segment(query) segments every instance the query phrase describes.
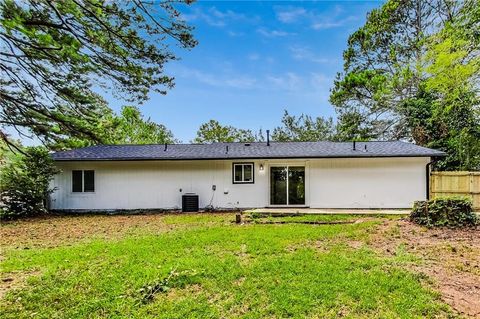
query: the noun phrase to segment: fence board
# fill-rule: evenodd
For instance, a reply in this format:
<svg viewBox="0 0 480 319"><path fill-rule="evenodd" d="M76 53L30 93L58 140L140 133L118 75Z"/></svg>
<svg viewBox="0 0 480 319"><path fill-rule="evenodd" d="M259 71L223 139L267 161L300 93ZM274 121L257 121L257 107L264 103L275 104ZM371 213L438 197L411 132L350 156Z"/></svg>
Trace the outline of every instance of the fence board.
<svg viewBox="0 0 480 319"><path fill-rule="evenodd" d="M431 172L430 181L430 194L431 198L446 196L465 196L472 199L474 210L480 210L480 172L456 171L457 172L441 171Z"/></svg>

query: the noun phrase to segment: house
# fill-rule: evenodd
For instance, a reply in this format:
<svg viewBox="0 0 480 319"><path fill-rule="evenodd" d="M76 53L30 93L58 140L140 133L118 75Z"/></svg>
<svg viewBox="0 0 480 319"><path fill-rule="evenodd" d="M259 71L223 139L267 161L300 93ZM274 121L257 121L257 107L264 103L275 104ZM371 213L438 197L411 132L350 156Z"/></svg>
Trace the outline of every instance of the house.
<svg viewBox="0 0 480 319"><path fill-rule="evenodd" d="M424 200L428 195L428 183L429 165L433 159L446 155L439 151L400 141L370 142L292 142L187 144L163 145L101 145L53 153L53 158L61 171L52 182L56 189L51 198L51 208L55 210L177 209L182 206L182 195L190 192L199 195L199 207L232 208L282 207L341 208L408 208L417 200Z"/></svg>

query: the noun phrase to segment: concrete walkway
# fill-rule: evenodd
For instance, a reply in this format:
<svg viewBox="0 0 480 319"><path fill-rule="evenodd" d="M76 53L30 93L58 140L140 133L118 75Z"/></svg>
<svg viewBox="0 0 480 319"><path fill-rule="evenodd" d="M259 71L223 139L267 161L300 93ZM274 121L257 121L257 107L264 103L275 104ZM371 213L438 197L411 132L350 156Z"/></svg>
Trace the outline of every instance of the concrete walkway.
<svg viewBox="0 0 480 319"><path fill-rule="evenodd" d="M252 209L243 211L243 213L260 213L277 215L288 214L302 215L306 215L339 214L376 215L408 215L411 211L408 209L325 209L303 208L260 208L256 209Z"/></svg>

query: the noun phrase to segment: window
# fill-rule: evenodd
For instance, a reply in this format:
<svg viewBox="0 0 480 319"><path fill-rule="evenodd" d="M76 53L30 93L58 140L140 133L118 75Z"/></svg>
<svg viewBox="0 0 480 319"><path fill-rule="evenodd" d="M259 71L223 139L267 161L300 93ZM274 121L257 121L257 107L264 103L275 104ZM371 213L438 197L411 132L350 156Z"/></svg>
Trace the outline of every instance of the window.
<svg viewBox="0 0 480 319"><path fill-rule="evenodd" d="M93 192L95 191L94 180L94 171L92 170L73 170L72 173L72 192Z"/></svg>
<svg viewBox="0 0 480 319"><path fill-rule="evenodd" d="M254 183L254 164L252 163L234 163L233 166L233 182L234 184L241 183Z"/></svg>

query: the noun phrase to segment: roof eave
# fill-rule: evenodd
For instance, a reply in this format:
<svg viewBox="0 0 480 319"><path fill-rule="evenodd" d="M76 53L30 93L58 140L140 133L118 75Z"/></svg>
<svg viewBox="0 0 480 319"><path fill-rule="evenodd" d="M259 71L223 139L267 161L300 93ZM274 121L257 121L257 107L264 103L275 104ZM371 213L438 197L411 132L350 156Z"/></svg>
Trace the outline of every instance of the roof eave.
<svg viewBox="0 0 480 319"><path fill-rule="evenodd" d="M268 156L260 157L256 156L246 157L205 157L201 158L199 157L195 158L187 157L183 158L173 157L170 158L166 157L159 158L147 157L129 157L107 158L52 158L56 162L96 161L110 161L108 162L117 161L182 161L205 160L250 160L257 159L261 160L282 159L314 159L357 158L387 158L418 157L445 157L446 153L440 153L412 154L360 154L355 156L349 155L321 156Z"/></svg>

